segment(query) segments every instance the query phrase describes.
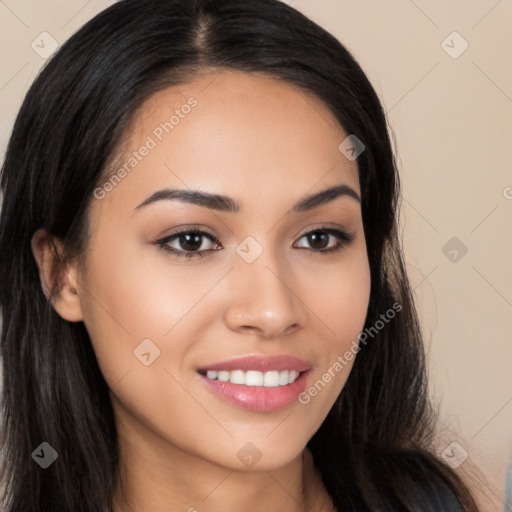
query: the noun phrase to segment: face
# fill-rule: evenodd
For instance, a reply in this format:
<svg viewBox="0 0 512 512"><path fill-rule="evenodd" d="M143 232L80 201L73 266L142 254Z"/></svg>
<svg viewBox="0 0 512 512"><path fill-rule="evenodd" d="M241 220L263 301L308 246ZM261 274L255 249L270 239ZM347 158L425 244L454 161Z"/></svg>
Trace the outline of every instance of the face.
<svg viewBox="0 0 512 512"><path fill-rule="evenodd" d="M303 91L260 75L227 71L197 77L193 82L164 90L151 97L133 120L112 172L115 177L98 185L90 213L90 239L83 265L77 271L80 312L111 393L120 434L164 457L178 454L238 470L271 470L282 466L298 456L324 419L345 384L353 363L357 337L363 328L369 300L370 276L362 221L357 163L346 158L337 147L348 135L321 101ZM317 194L337 186L332 195Z"/></svg>

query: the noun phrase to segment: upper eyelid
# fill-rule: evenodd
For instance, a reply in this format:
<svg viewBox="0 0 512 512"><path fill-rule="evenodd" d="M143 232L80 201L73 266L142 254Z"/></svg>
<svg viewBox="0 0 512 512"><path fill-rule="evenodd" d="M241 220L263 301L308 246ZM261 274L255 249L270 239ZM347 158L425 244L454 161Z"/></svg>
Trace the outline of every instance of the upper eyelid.
<svg viewBox="0 0 512 512"><path fill-rule="evenodd" d="M210 238L213 241L219 241L219 238L205 230L198 228L186 228L188 229L183 229L170 234L160 238L158 241L164 241L172 239L181 235L196 233L200 234L202 236Z"/></svg>

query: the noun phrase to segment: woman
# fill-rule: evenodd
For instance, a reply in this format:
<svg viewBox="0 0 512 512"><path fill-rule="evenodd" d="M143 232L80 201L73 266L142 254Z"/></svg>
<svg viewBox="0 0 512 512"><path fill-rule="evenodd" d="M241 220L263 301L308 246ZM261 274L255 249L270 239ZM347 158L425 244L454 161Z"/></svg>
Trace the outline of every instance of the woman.
<svg viewBox="0 0 512 512"><path fill-rule="evenodd" d="M63 45L32 86L18 115L3 166L1 232L3 397L4 505L9 512L51 511L202 510L477 511L475 500L457 474L430 452L435 420L428 400L423 345L397 232L399 183L382 106L359 65L336 39L286 4L273 0L122 0L95 17Z"/></svg>

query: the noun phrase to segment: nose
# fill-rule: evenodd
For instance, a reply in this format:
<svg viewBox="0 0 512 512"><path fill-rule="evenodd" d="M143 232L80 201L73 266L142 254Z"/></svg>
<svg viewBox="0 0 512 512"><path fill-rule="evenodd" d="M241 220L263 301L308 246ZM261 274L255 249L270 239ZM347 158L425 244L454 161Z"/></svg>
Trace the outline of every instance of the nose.
<svg viewBox="0 0 512 512"><path fill-rule="evenodd" d="M283 261L279 262L265 250L255 262L248 263L240 259L231 273L230 292L224 318L226 325L232 330L241 333L245 332L254 334L263 339L270 339L290 334L304 327L308 319L306 303L308 298L300 296L301 290L297 279L293 277L293 269Z"/></svg>

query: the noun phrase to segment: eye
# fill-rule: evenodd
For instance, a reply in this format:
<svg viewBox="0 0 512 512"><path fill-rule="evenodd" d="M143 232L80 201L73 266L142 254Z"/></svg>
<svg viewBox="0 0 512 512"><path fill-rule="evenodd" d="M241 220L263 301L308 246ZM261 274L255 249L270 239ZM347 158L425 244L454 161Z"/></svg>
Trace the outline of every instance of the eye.
<svg viewBox="0 0 512 512"><path fill-rule="evenodd" d="M175 233L156 242L161 248L179 257L184 257L188 258L194 256L198 256L202 257L208 249L204 249L204 238L205 238L214 243L219 241L214 236L207 232L202 230L192 229L194 230L185 230ZM170 243L176 241L181 248L176 248L169 245Z"/></svg>
<svg viewBox="0 0 512 512"><path fill-rule="evenodd" d="M190 229L177 232L155 242L161 248L177 257L183 257L188 258L197 256L203 257L205 253L219 249L220 243L215 236L205 231L196 229ZM309 249L315 253L324 254L339 251L349 244L353 241L354 235L348 233L344 231L332 228L321 227L304 234L300 239L306 238L310 247L297 247L301 249ZM210 243L216 244L216 248L208 248L208 242L206 242L206 249L204 243L206 238ZM335 241L334 245L328 242ZM174 246L170 245L173 243L177 244Z"/></svg>
<svg viewBox="0 0 512 512"><path fill-rule="evenodd" d="M355 236L344 231L332 228L321 227L304 234L301 238L306 238L309 245L314 252L322 254L335 252L339 251L352 242ZM329 245L329 241L334 239L334 244Z"/></svg>

